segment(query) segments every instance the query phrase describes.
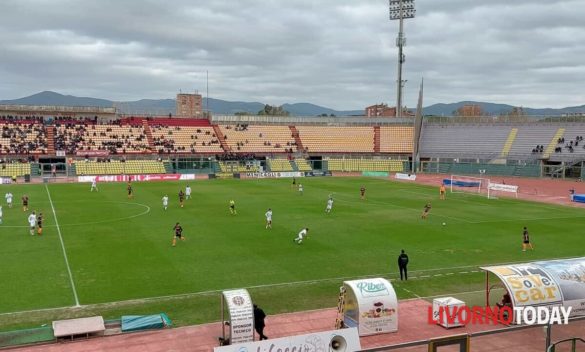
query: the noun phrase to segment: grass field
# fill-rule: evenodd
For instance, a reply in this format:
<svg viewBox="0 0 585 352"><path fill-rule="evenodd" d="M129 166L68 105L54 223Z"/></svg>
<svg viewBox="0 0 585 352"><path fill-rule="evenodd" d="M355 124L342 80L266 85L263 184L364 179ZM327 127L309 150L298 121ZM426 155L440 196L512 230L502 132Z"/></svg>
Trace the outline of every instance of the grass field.
<svg viewBox="0 0 585 352"><path fill-rule="evenodd" d="M99 184L99 193L89 193L89 184L17 185L2 186L2 195L9 190L15 195L15 206L9 210L4 203L3 223L0 227L0 329L34 325L58 318L98 313L111 318L126 314L144 314L165 311L179 325L219 319L219 290L246 287L269 314L287 311L335 306L337 289L344 279L376 275L396 279L396 258L402 248L409 254L412 280L393 283L400 298L479 290L483 289L483 274L477 272L477 265L577 256L583 256L581 227L585 214L579 209L507 199L492 200L470 194L448 194L447 200L439 202L437 188L370 178L302 178L305 190L302 196L292 188L289 179L192 181L193 197L183 209L178 207L177 192L188 183L134 183L135 199L127 199L124 183ZM30 209L45 214L44 236L31 236L19 200L25 192L30 198ZM533 252L521 252L522 226L528 226L535 248ZM171 247L174 222L181 222L187 240ZM291 241L302 227L310 227L309 238L300 246ZM434 207L427 221L419 219L423 205L431 199ZM266 230L264 214L268 207L273 208L273 230ZM324 213L327 197L332 192L336 201L330 215ZM231 216L227 205L230 199L235 199L238 215ZM161 199L167 193L171 200L169 210L163 211ZM78 302L81 307L12 314L16 312L75 306ZM367 187L367 200L359 200L359 189L362 184Z"/></svg>

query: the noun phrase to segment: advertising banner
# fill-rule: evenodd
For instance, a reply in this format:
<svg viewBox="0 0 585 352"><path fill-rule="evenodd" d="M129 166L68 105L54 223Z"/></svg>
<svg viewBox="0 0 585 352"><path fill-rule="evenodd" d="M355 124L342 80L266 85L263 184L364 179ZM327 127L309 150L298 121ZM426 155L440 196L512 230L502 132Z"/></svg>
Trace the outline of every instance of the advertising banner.
<svg viewBox="0 0 585 352"><path fill-rule="evenodd" d="M108 154L110 153L106 150L88 150L84 151L77 151L76 154L78 156L97 157L102 157L110 155Z"/></svg>
<svg viewBox="0 0 585 352"><path fill-rule="evenodd" d="M415 181L416 179L416 175L414 174L396 173L395 175L395 179L404 180Z"/></svg>
<svg viewBox="0 0 585 352"><path fill-rule="evenodd" d="M535 264L541 267L550 274L560 287L563 301L563 306L568 307L572 307L571 315L585 315L585 258L535 262Z"/></svg>
<svg viewBox="0 0 585 352"><path fill-rule="evenodd" d="M254 314L252 301L246 289L239 289L237 290L223 291L224 301L227 305L230 317L230 340L232 345L247 342L253 341L254 337Z"/></svg>
<svg viewBox="0 0 585 352"><path fill-rule="evenodd" d="M501 184L493 183L489 183L488 186L489 189L492 190L507 192L513 193L517 193L518 189L518 186L512 185Z"/></svg>
<svg viewBox="0 0 585 352"><path fill-rule="evenodd" d="M317 177L328 176L332 176L332 175L331 171L311 171L309 172L305 172L304 175L306 177Z"/></svg>
<svg viewBox="0 0 585 352"><path fill-rule="evenodd" d="M77 182L92 182L94 179L98 182L126 182L130 181L135 182L162 181L192 180L196 179L194 174L148 174L146 175L108 175L86 176L78 176Z"/></svg>
<svg viewBox="0 0 585 352"><path fill-rule="evenodd" d="M562 303L562 298L561 289L552 276L539 265L535 263L528 264L497 266L482 268L495 274L504 284L511 297L513 306L517 307L528 306L559 305Z"/></svg>
<svg viewBox="0 0 585 352"><path fill-rule="evenodd" d="M361 346L357 330L358 329L352 328L347 329L333 330L329 331L272 339L254 342L235 344L232 340L232 344L228 346L215 347L213 352L251 352L255 351L270 352L347 352L356 352L361 350Z"/></svg>
<svg viewBox="0 0 585 352"><path fill-rule="evenodd" d="M1 178L0 179L0 184L11 184L12 182L11 178L9 177L3 177Z"/></svg>
<svg viewBox="0 0 585 352"><path fill-rule="evenodd" d="M363 171L362 174L362 176L371 177L387 177L389 176L389 172L383 171Z"/></svg>
<svg viewBox="0 0 585 352"><path fill-rule="evenodd" d="M367 279L348 281L344 281L344 287L346 291L344 321L345 325L351 327L357 327L359 336L364 336L382 333L394 332L398 330L398 303L396 294L390 282L382 278Z"/></svg>
<svg viewBox="0 0 585 352"><path fill-rule="evenodd" d="M244 174L244 178L282 178L303 177L304 173L300 172L248 172Z"/></svg>

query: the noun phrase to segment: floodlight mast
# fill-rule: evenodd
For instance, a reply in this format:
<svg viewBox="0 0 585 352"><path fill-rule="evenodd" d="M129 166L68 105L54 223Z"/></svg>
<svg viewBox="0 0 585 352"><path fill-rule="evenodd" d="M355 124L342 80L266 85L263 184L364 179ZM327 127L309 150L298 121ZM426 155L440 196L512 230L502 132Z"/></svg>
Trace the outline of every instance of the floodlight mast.
<svg viewBox="0 0 585 352"><path fill-rule="evenodd" d="M398 63L397 86L396 118L400 118L402 115L402 89L406 80L402 80L402 65L405 61L405 56L403 53L403 48L406 44L406 39L403 32L403 20L409 18L414 18L416 11L414 7L414 0L389 0L389 16L390 20L399 20L399 32L396 41L396 45L398 48Z"/></svg>

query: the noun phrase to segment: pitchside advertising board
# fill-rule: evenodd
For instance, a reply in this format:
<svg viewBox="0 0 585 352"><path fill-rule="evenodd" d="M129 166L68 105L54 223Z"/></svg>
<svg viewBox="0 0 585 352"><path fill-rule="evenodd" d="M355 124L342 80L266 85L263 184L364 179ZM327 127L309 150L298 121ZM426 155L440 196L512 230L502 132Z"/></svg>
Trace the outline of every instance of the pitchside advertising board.
<svg viewBox="0 0 585 352"><path fill-rule="evenodd" d="M395 175L395 179L403 180L414 181L416 180L416 175L414 174L396 173Z"/></svg>
<svg viewBox="0 0 585 352"><path fill-rule="evenodd" d="M192 180L195 180L195 174L148 174L144 175L110 175L88 176L78 176L78 182L93 182L94 178L98 182L126 182L130 181L135 182L162 181Z"/></svg>
<svg viewBox="0 0 585 352"><path fill-rule="evenodd" d="M396 294L390 282L382 278L373 278L360 280L346 281L343 283L346 293L344 309L344 324L349 327L357 327L359 336L364 336L383 333L394 332L398 330L398 303Z"/></svg>
<svg viewBox="0 0 585 352"><path fill-rule="evenodd" d="M299 177L303 177L306 175L302 172L247 172L249 173L241 174L245 178L288 178Z"/></svg>
<svg viewBox="0 0 585 352"><path fill-rule="evenodd" d="M246 343L234 344L227 346L215 347L213 352L356 352L361 350L361 346L356 327L347 329L335 330L309 334L286 337Z"/></svg>
<svg viewBox="0 0 585 352"><path fill-rule="evenodd" d="M227 306L230 319L230 340L232 345L240 343L249 342L254 340L254 314L252 301L246 289L238 289L240 290L223 291L223 299Z"/></svg>
<svg viewBox="0 0 585 352"><path fill-rule="evenodd" d="M510 295L514 307L539 306L555 306L572 307L571 316L585 315L585 257L571 259L535 262L527 264L485 267L481 269L494 273L502 281Z"/></svg>

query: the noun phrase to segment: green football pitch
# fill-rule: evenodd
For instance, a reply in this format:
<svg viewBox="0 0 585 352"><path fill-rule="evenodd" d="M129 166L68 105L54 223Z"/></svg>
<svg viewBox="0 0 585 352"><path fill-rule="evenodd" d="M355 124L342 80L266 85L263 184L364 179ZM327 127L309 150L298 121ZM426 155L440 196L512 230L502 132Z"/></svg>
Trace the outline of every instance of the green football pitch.
<svg viewBox="0 0 585 352"><path fill-rule="evenodd" d="M3 222L0 226L0 329L40 323L50 319L89 314L102 314L111 318L124 314L145 314L165 311L180 325L219 319L219 292L223 289L248 287L253 297L270 313L336 306L338 288L344 279L379 276L392 279L399 298L427 297L440 294L481 291L484 286L484 276L478 269L479 265L583 256L582 224L585 217L582 209L507 199L491 199L471 194L447 194L447 200L439 201L437 188L370 178L323 178L297 179L304 184L304 195L291 187L291 179L192 181L193 197L180 209L177 194L188 182L134 183L134 199L127 199L125 183L101 183L98 192L90 192L90 184L2 185L2 196L10 190L15 196L15 206L10 210L3 201ZM30 236L27 221L28 213L22 210L20 199L24 193L30 196L30 210L44 213L45 223L43 236ZM410 257L409 269L411 278L408 282L397 281L397 255L404 248ZM522 226L528 226L535 251L521 252ZM173 225L181 222L186 239L172 248ZM309 227L309 238L299 246L291 241L303 227ZM423 205L432 200L433 208L427 220L420 219ZM273 229L265 229L265 211L273 209ZM335 202L331 214L325 214L326 200L331 193ZM163 210L161 198L167 193L170 199L169 210ZM227 205L232 198L236 203L237 215L231 215ZM367 188L367 199L361 200L359 194L361 184Z"/></svg>

